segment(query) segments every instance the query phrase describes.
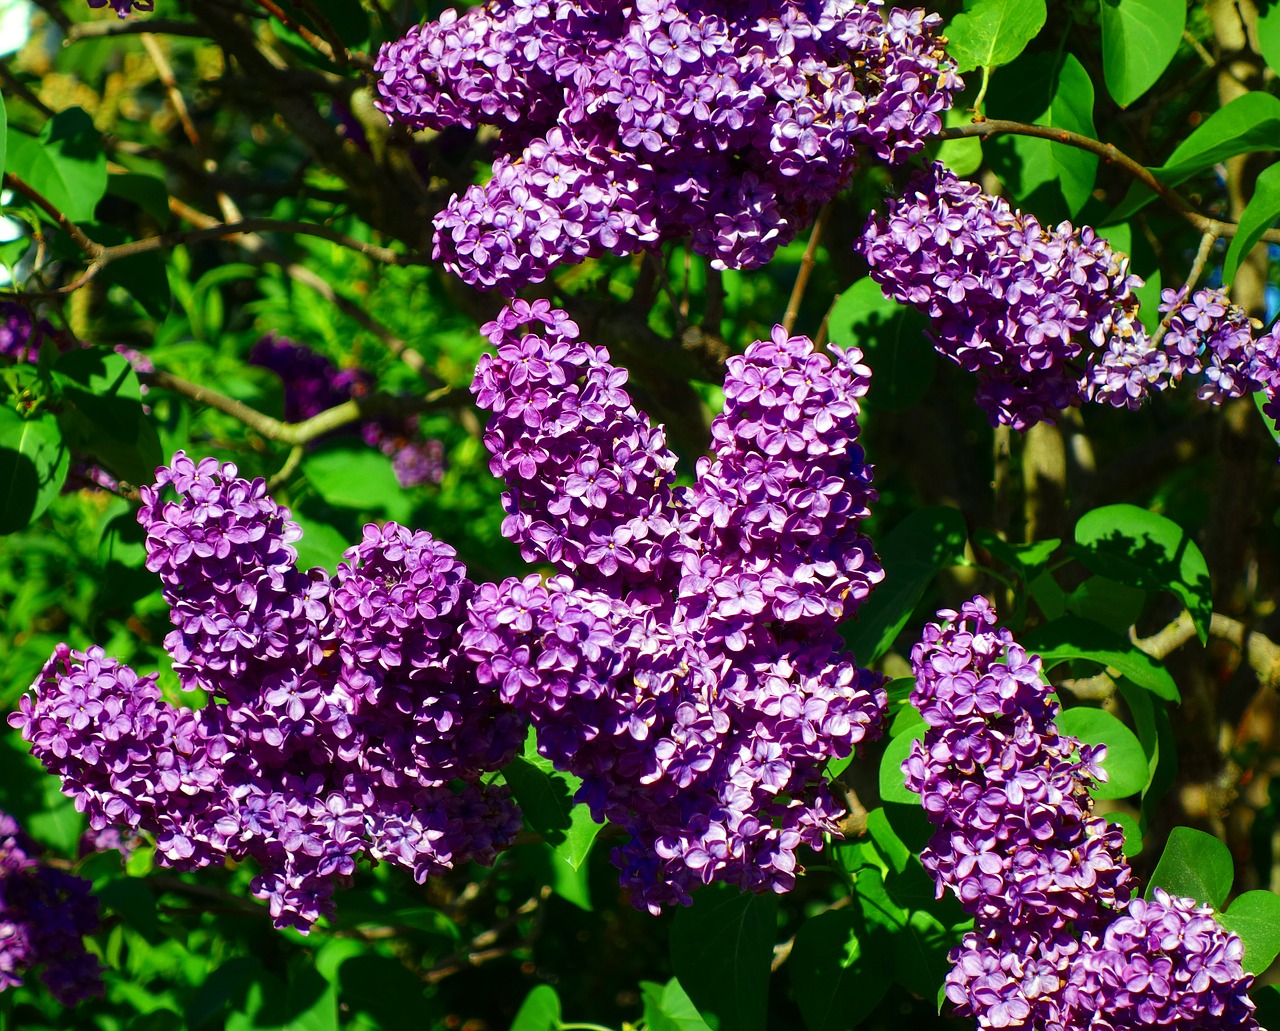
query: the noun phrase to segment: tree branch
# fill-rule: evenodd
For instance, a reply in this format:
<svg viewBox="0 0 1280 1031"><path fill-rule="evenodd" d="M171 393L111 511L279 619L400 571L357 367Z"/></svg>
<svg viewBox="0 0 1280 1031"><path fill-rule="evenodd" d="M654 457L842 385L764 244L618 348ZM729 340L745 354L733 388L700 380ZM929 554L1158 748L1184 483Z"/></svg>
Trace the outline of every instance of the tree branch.
<svg viewBox="0 0 1280 1031"><path fill-rule="evenodd" d="M814 222L806 248L802 258L782 322L784 328L789 335L794 327L805 292L813 269L816 263L816 255L823 231L831 213L833 204L829 202L821 208Z"/></svg>
<svg viewBox="0 0 1280 1031"><path fill-rule="evenodd" d="M67 31L64 46L86 39L141 34L173 35L207 39L209 34L194 23L171 19L156 18L140 20L104 20L72 24Z"/></svg>
<svg viewBox="0 0 1280 1031"><path fill-rule="evenodd" d="M1146 167L1114 146L1068 130L997 119L987 119L973 124L943 130L938 136L943 139L983 138L1004 134L1018 135L1043 139L1090 152L1119 167L1134 179L1152 190L1184 219L1203 234L1212 234L1216 237L1234 237L1238 230L1238 224L1208 217L1197 211L1191 203L1174 189L1162 182ZM1280 230L1270 229L1261 238L1267 242L1280 243Z"/></svg>

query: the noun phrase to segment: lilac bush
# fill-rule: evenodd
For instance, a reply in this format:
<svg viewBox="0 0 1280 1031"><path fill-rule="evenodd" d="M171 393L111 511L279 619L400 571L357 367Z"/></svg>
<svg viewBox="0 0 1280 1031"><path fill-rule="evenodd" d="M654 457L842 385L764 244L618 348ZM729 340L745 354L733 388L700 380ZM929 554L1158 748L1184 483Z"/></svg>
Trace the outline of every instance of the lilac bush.
<svg viewBox="0 0 1280 1031"><path fill-rule="evenodd" d="M1106 776L1100 765L1106 751L1059 733L1054 722L1060 708L1041 677L1041 660L1020 647L1007 629L998 629L991 604L979 596L956 610L942 610L912 650L913 702L925 719L926 731L903 766L907 787L918 793L936 832L920 858L942 892L949 890L975 919L975 927L951 953L945 993L960 1015L975 1016L979 1027L1124 1031L1162 1026L1197 1031L1258 1027L1247 992L1254 979L1243 971L1241 939L1223 930L1207 908L1157 889L1149 902L1131 897L1131 871L1122 853L1122 829L1093 814L1089 787Z"/></svg>
<svg viewBox="0 0 1280 1031"><path fill-rule="evenodd" d="M415 129L493 125L502 128L491 181L454 197L436 219L435 257L470 284L507 292L544 280L555 265L610 253L629 254L683 236L717 268L754 268L766 262L848 181L860 159L901 162L935 132L960 83L940 46L938 16L848 0L681 4L671 0L617 4L601 0L557 0L549 4L496 0L460 14L452 10L381 49L377 62L379 105L391 120Z"/></svg>

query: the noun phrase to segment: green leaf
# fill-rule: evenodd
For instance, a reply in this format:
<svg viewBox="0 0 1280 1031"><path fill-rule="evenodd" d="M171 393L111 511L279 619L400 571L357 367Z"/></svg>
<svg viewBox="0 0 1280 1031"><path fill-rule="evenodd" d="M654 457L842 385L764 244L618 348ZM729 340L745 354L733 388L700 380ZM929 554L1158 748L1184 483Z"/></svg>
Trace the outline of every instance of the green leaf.
<svg viewBox="0 0 1280 1031"><path fill-rule="evenodd" d="M3 95L0 95L0 175L4 172L6 167L8 128L6 107L4 102Z"/></svg>
<svg viewBox="0 0 1280 1031"><path fill-rule="evenodd" d="M1257 40L1259 51L1273 71L1280 72L1280 3L1275 0L1259 0L1257 14Z"/></svg>
<svg viewBox="0 0 1280 1031"><path fill-rule="evenodd" d="M1280 164L1273 164L1261 172L1257 180L1254 193L1240 217L1237 233L1232 239L1226 255L1223 276L1223 285L1229 285L1233 280L1240 262L1261 239L1263 235L1280 217Z"/></svg>
<svg viewBox="0 0 1280 1031"><path fill-rule="evenodd" d="M41 194L56 208L75 222L92 221L98 201L105 195L108 177L106 155L100 136L88 114L80 108L74 107L59 112L46 122L39 136L35 137L10 129L7 133L8 149L5 170L16 175Z"/></svg>
<svg viewBox="0 0 1280 1031"><path fill-rule="evenodd" d="M525 999L517 1013L509 1031L556 1031L561 1021L562 1010L559 996L553 987L543 984L534 988Z"/></svg>
<svg viewBox="0 0 1280 1031"><path fill-rule="evenodd" d="M931 154L959 177L966 178L972 175L980 168L983 162L982 138L974 136L945 140L933 140L927 145ZM955 108L949 108L943 117L944 128L955 128L971 123L971 116Z"/></svg>
<svg viewBox="0 0 1280 1031"><path fill-rule="evenodd" d="M945 33L949 42L948 51L957 62L959 72L1007 64L1017 58L1045 24L1047 14L1045 0L965 0L964 10L953 18Z"/></svg>
<svg viewBox="0 0 1280 1031"><path fill-rule="evenodd" d="M169 311L172 296L164 261L158 253L150 252L127 256L113 261L100 273L101 282L119 286L138 302L145 313L158 322L163 321Z"/></svg>
<svg viewBox="0 0 1280 1031"><path fill-rule="evenodd" d="M863 916L872 933L873 945L891 958L892 978L918 996L928 998L942 985L950 966L947 960L948 951L955 942L945 926L933 914L906 904L889 890L887 880L881 870L869 868L856 872L855 895ZM919 901L933 904L935 891L931 879L917 863L913 872ZM951 904L962 919L964 914Z"/></svg>
<svg viewBox="0 0 1280 1031"><path fill-rule="evenodd" d="M992 117L1004 118L1066 130L1090 137L1097 136L1093 118L1095 96L1092 82L1081 63L1070 53L1060 59L1048 54L1028 54L996 79L986 108ZM1010 136L993 139L985 149L994 171L1018 199L1034 206L1062 207L1073 218L1090 198L1096 177L1099 157L1073 146L1030 137Z"/></svg>
<svg viewBox="0 0 1280 1031"><path fill-rule="evenodd" d="M982 548L1014 570L1026 581L1034 580L1047 564L1054 553L1061 544L1061 540L1056 538L1038 541L1028 544L1015 544L1004 541L990 530L982 529L977 531L974 537L975 544Z"/></svg>
<svg viewBox="0 0 1280 1031"><path fill-rule="evenodd" d="M699 890L691 906L676 913L671 930L671 953L674 972L706 1021L722 1031L765 1031L770 977L776 926L777 896L742 894L730 886L715 885Z"/></svg>
<svg viewBox="0 0 1280 1031"><path fill-rule="evenodd" d="M1243 966L1246 972L1260 976L1280 954L1280 897L1268 890L1253 890L1238 896L1218 919L1224 927L1240 936L1244 945Z"/></svg>
<svg viewBox="0 0 1280 1031"><path fill-rule="evenodd" d="M1227 846L1214 836L1192 828L1179 826L1172 831L1146 891L1146 897L1150 898L1154 887L1162 887L1173 896L1188 897L1219 910L1228 896L1234 876L1234 866L1231 854Z"/></svg>
<svg viewBox="0 0 1280 1031"><path fill-rule="evenodd" d="M653 982L640 982L644 1009L643 1015L648 1031L713 1031L703 1019L676 978L672 978L664 985Z"/></svg>
<svg viewBox="0 0 1280 1031"><path fill-rule="evenodd" d="M868 665L887 652L911 616L938 571L963 562L967 532L964 519L959 511L944 506L916 509L881 540L877 549L887 576L859 609L855 621L845 623L842 628L845 640L861 665Z"/></svg>
<svg viewBox="0 0 1280 1031"><path fill-rule="evenodd" d="M341 531L332 525L309 517L294 509L290 512L293 520L302 528L303 537L294 543L300 568L321 567L331 574L336 571L337 565L350 544Z"/></svg>
<svg viewBox="0 0 1280 1031"><path fill-rule="evenodd" d="M389 957L368 954L354 956L345 960L339 968L340 1000L344 1011L358 1014L383 1031L398 1031L403 1026L406 1014L419 1013L426 1007L422 984L400 961Z"/></svg>
<svg viewBox="0 0 1280 1031"><path fill-rule="evenodd" d="M1090 793L1097 799L1120 799L1141 793L1148 785L1151 775L1147 756L1141 744L1132 731L1113 715L1100 709L1078 706L1061 712L1056 724L1061 733L1078 739L1086 745L1106 745L1107 753L1101 765L1108 775L1108 780L1096 786Z"/></svg>
<svg viewBox="0 0 1280 1031"><path fill-rule="evenodd" d="M165 182L157 177L134 173L109 174L106 193L132 202L152 217L163 228L167 228L171 220L171 213L168 201L169 195Z"/></svg>
<svg viewBox="0 0 1280 1031"><path fill-rule="evenodd" d="M922 721L910 730L892 739L884 751L879 769L879 788L881 799L886 802L894 802L916 805L920 805L920 797L906 787L902 764L909 756L914 741L922 739L927 726Z"/></svg>
<svg viewBox="0 0 1280 1031"><path fill-rule="evenodd" d="M577 777L554 771L546 772L525 758L517 755L502 771L515 796L529 828L542 835L564 861L577 871L585 861L601 826L592 819L589 807L583 803L574 804L573 797L581 783Z"/></svg>
<svg viewBox="0 0 1280 1031"><path fill-rule="evenodd" d="M1186 23L1186 0L1101 0L1100 13L1104 78L1110 95L1122 107L1126 107L1154 85L1176 54Z"/></svg>
<svg viewBox="0 0 1280 1031"><path fill-rule="evenodd" d="M1265 407L1268 403L1268 398L1264 390L1253 394L1254 401L1268 432L1277 443L1280 443L1280 428L1274 419L1267 415Z"/></svg>
<svg viewBox="0 0 1280 1031"><path fill-rule="evenodd" d="M135 484L149 483L164 458L156 430L140 404L141 389L135 372L124 356L100 349L83 349L69 352L60 357L54 367L54 379L62 391L63 409L59 416L59 425L69 445L76 450L86 452L123 480Z"/></svg>
<svg viewBox="0 0 1280 1031"><path fill-rule="evenodd" d="M1136 622L1145 606L1148 594L1144 590L1124 584L1104 576L1094 576L1088 578L1067 597L1066 607L1069 612L1108 627L1130 627Z"/></svg>
<svg viewBox="0 0 1280 1031"><path fill-rule="evenodd" d="M1118 504L1095 509L1085 514L1075 525L1076 556L1094 572L1137 587L1168 590L1181 599L1191 614L1201 641L1206 642L1212 613L1212 596L1208 566L1200 549L1182 527L1168 518L1132 505Z"/></svg>
<svg viewBox="0 0 1280 1031"><path fill-rule="evenodd" d="M846 1031L863 1021L876 1007L888 989L891 979L883 941L873 944L862 912L851 907L819 914L806 920L797 933L787 965L795 996L809 1031Z"/></svg>
<svg viewBox="0 0 1280 1031"><path fill-rule="evenodd" d="M937 353L924 335L928 320L923 314L886 297L880 287L867 276L857 281L841 294L832 310L829 326L831 340L842 347L857 347L863 350L865 362L873 371L877 389L869 403L889 411L904 411L919 403L930 386Z"/></svg>
<svg viewBox="0 0 1280 1031"><path fill-rule="evenodd" d="M344 439L325 443L308 455L302 463L302 471L319 496L330 505L362 512L383 512L391 519L404 524L411 516L412 508L408 495L398 484L390 457L357 441Z"/></svg>
<svg viewBox="0 0 1280 1031"><path fill-rule="evenodd" d="M8 534L24 528L41 515L61 490L68 473L70 454L65 445L55 416L46 415L33 419L24 419L12 409L0 408L0 534Z"/></svg>
<svg viewBox="0 0 1280 1031"><path fill-rule="evenodd" d="M1116 669L1138 685L1169 701L1180 701L1180 696L1176 684L1167 669L1127 640L1090 620L1075 616L1063 616L1025 635L1021 643L1028 653L1040 655L1044 661L1044 669L1048 672L1060 662L1077 659L1092 661Z"/></svg>

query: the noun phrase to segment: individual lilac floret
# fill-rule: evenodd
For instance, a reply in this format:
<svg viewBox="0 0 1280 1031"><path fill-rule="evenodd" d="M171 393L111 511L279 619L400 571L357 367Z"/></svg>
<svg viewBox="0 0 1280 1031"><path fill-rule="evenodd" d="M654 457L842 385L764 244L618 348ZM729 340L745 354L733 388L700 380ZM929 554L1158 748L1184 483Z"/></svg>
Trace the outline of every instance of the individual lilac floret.
<svg viewBox="0 0 1280 1031"><path fill-rule="evenodd" d="M1140 384L1161 371L1143 359L1149 351L1133 292L1142 282L1128 273L1128 262L1088 227L1076 229L1065 221L1052 230L1042 227L1033 215L1013 210L1005 200L984 195L977 185L960 180L939 163L913 178L902 196L889 202L885 214L873 214L858 247L871 266L871 276L889 296L930 316L930 336L939 352L979 378L978 401L993 422L1024 429L1096 394L1114 397L1113 403L1127 404L1131 382Z"/></svg>
<svg viewBox="0 0 1280 1031"><path fill-rule="evenodd" d="M612 855L635 905L655 911L714 881L753 891L786 891L794 884L799 846L819 848L842 811L825 784L824 766L878 733L886 697L879 676L855 668L835 629L884 575L858 526L874 496L857 438L859 402L869 379L856 351L823 355L780 329L728 364L725 413L713 423L714 456L700 463L692 490L673 487L674 460L661 434L634 406L606 351L577 341L577 326L545 302L516 302L485 329L499 352L481 364L475 384L478 404L493 413L486 438L494 468L508 483L506 533L560 574L482 585L473 600L464 644L481 677L534 721L542 754L584 780L578 798L631 835Z"/></svg>
<svg viewBox="0 0 1280 1031"><path fill-rule="evenodd" d="M671 0L554 0L549 4L494 0L460 14L452 10L383 48L377 60L379 105L389 118L416 130L493 125L502 129L492 179L455 197L436 219L436 257L468 282L512 293L521 286L542 281L555 266L609 253L628 254L683 236L717 268L752 268L767 262L847 181L865 156L894 164L919 150L927 136L937 132L960 82L940 46L938 16L884 8L881 1L711 0L692 6Z"/></svg>
<svg viewBox="0 0 1280 1031"><path fill-rule="evenodd" d="M179 452L144 494L139 518L147 531L148 568L160 574L176 629L166 640L181 679L214 697L198 712L167 703L153 674L142 678L95 647L81 653L60 645L11 720L99 833L111 828L154 834L160 862L187 869L252 856L261 868L251 887L279 925L305 929L331 910L331 892L349 879L360 855L404 865L420 880L472 859L486 863L513 838L521 822L505 788L486 785L481 775L505 765L524 738L524 721L486 689L461 654L459 633L474 588L451 548L394 524L366 528L363 542L347 552L335 576L297 570L293 543L300 531L266 494L263 480L244 481L230 463L194 462Z"/></svg>
<svg viewBox="0 0 1280 1031"><path fill-rule="evenodd" d="M36 847L11 816L0 811L0 992L23 984L24 978L39 969L41 979L59 1003L70 1008L102 991L100 964L85 948L84 937L98 929L98 904L88 881L40 862Z"/></svg>
<svg viewBox="0 0 1280 1031"><path fill-rule="evenodd" d="M1041 675L1041 661L1018 646L985 599L977 597L957 611L943 610L913 650L914 703L927 726L903 767L908 788L918 793L936 832L920 858L943 892L950 891L975 918L975 927L951 953L945 993L960 1015L974 1017L981 1028L1022 1028L1040 1031L1074 1028L1125 1031L1154 1027L1209 1031L1225 1028L1255 1028L1239 937L1222 930L1208 910L1156 890L1154 902L1130 899L1131 870L1123 858L1121 829L1093 816L1089 787L1104 776L1099 765L1106 751L1059 734L1054 723L1059 709Z"/></svg>

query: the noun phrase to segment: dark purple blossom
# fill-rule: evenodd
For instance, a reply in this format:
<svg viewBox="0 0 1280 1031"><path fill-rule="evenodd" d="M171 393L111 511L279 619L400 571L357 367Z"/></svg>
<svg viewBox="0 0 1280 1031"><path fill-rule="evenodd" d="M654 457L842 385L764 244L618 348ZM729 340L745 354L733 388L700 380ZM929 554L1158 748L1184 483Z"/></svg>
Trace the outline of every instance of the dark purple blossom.
<svg viewBox="0 0 1280 1031"><path fill-rule="evenodd" d="M42 981L61 1005L71 1007L102 992L99 963L85 948L84 937L98 928L98 905L88 881L41 862L36 847L10 815L0 812L0 991L23 984L25 977L38 970Z"/></svg>

